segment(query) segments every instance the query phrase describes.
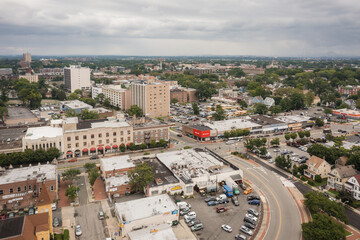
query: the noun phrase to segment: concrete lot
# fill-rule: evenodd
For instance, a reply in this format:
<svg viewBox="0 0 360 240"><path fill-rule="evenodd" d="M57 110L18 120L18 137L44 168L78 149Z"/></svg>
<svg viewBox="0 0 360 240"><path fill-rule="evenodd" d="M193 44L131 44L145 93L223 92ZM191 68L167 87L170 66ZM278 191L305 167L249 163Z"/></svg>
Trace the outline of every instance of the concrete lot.
<svg viewBox="0 0 360 240"><path fill-rule="evenodd" d="M243 223L243 219L248 209L248 208L252 208L260 212L260 207L248 204L246 199L246 195L240 194L238 197L240 205L238 206L233 205L231 201L226 204L222 204L215 206L207 206L207 204L204 200L205 197L201 197L199 194L194 194L195 198L187 199L186 200L178 198L189 203L192 207L192 211L195 211L199 220L200 220L204 227L204 229L193 233L197 235L197 239L219 239L224 240L229 239L233 239L236 234L240 233L239 229ZM221 224L227 224L232 227L233 230L231 234L221 229ZM228 211L221 213L216 213L216 208L220 206L228 208Z"/></svg>

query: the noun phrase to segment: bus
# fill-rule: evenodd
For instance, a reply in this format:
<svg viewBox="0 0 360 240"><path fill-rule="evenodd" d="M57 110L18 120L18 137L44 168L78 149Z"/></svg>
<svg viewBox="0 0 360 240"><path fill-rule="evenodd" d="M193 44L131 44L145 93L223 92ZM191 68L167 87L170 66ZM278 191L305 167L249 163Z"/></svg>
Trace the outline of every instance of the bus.
<svg viewBox="0 0 360 240"><path fill-rule="evenodd" d="M227 140L241 141L243 138L244 137L231 137Z"/></svg>

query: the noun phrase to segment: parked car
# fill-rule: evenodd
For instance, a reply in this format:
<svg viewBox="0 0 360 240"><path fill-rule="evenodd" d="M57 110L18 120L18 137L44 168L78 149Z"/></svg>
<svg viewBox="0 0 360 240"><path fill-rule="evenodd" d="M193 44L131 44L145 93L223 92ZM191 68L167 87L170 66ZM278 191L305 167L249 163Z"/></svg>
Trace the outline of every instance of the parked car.
<svg viewBox="0 0 360 240"><path fill-rule="evenodd" d="M247 196L247 200L260 200L260 197L259 196L251 195L249 196Z"/></svg>
<svg viewBox="0 0 360 240"><path fill-rule="evenodd" d="M230 145L234 144L234 141L230 140L225 143L226 145Z"/></svg>
<svg viewBox="0 0 360 240"><path fill-rule="evenodd" d="M203 229L203 225L200 223L198 224L196 224L191 227L191 231L197 231Z"/></svg>
<svg viewBox="0 0 360 240"><path fill-rule="evenodd" d="M253 215L249 213L246 213L245 216L246 217L253 219L255 221L257 221L259 219Z"/></svg>
<svg viewBox="0 0 360 240"><path fill-rule="evenodd" d="M240 227L240 231L245 233L251 236L253 235L253 233L250 229L243 225L243 226Z"/></svg>
<svg viewBox="0 0 360 240"><path fill-rule="evenodd" d="M188 214L191 210L188 208L184 208L180 210L180 216L182 216Z"/></svg>
<svg viewBox="0 0 360 240"><path fill-rule="evenodd" d="M76 162L78 160L75 158L72 159L67 161L70 162Z"/></svg>
<svg viewBox="0 0 360 240"><path fill-rule="evenodd" d="M219 213L227 211L228 209L224 207L218 207L216 211L218 212L216 213Z"/></svg>
<svg viewBox="0 0 360 240"><path fill-rule="evenodd" d="M254 225L256 224L256 220L255 222L252 218L244 217L243 221L244 219L244 222L248 222Z"/></svg>
<svg viewBox="0 0 360 240"><path fill-rule="evenodd" d="M208 197L204 199L205 202L216 201L216 197L212 196L210 197Z"/></svg>
<svg viewBox="0 0 360 240"><path fill-rule="evenodd" d="M206 204L209 206L214 206L219 204L219 202L217 201L210 201Z"/></svg>
<svg viewBox="0 0 360 240"><path fill-rule="evenodd" d="M246 236L239 234L238 233L235 237L236 240L247 240Z"/></svg>
<svg viewBox="0 0 360 240"><path fill-rule="evenodd" d="M90 160L94 160L99 158L98 155L94 155L90 157Z"/></svg>
<svg viewBox="0 0 360 240"><path fill-rule="evenodd" d="M5 213L0 215L0 220L5 220L6 218L6 214Z"/></svg>
<svg viewBox="0 0 360 240"><path fill-rule="evenodd" d="M236 206L239 206L239 202L237 197L233 197L232 199L232 203Z"/></svg>
<svg viewBox="0 0 360 240"><path fill-rule="evenodd" d="M199 221L201 220L195 219L193 220L188 223L187 222L188 227L190 227L196 224L202 223Z"/></svg>
<svg viewBox="0 0 360 240"><path fill-rule="evenodd" d="M244 226L245 226L250 229L255 229L255 225L248 222L244 222Z"/></svg>
<svg viewBox="0 0 360 240"><path fill-rule="evenodd" d="M251 205L260 205L260 200L250 200L247 202Z"/></svg>
<svg viewBox="0 0 360 240"><path fill-rule="evenodd" d="M52 203L51 207L52 211L54 211L58 208L57 207L56 203Z"/></svg>
<svg viewBox="0 0 360 240"><path fill-rule="evenodd" d="M14 218L15 217L15 213L13 212L11 212L8 214L8 218Z"/></svg>
<svg viewBox="0 0 360 240"><path fill-rule="evenodd" d="M220 226L222 227L221 228L225 231L230 233L231 231L232 233L232 228L228 225L224 224Z"/></svg>
<svg viewBox="0 0 360 240"><path fill-rule="evenodd" d="M280 149L274 149L273 152L280 152Z"/></svg>
<svg viewBox="0 0 360 240"><path fill-rule="evenodd" d="M59 227L60 226L59 219L56 217L54 217L53 220L53 227Z"/></svg>
<svg viewBox="0 0 360 240"><path fill-rule="evenodd" d="M229 203L229 199L225 198L227 199L220 199L219 202L218 200L219 204Z"/></svg>
<svg viewBox="0 0 360 240"><path fill-rule="evenodd" d="M99 211L98 215L98 219L101 220L105 219L104 218L104 212L103 211Z"/></svg>
<svg viewBox="0 0 360 240"><path fill-rule="evenodd" d="M249 213L257 217L259 216L259 213L255 210L251 208L248 209L248 213Z"/></svg>
<svg viewBox="0 0 360 240"><path fill-rule="evenodd" d="M77 236L81 236L82 234L81 226L80 225L76 225L75 230L75 235Z"/></svg>
<svg viewBox="0 0 360 240"><path fill-rule="evenodd" d="M182 134L177 134L177 137L182 137Z"/></svg>
<svg viewBox="0 0 360 240"><path fill-rule="evenodd" d="M251 193L252 192L252 188L246 188L248 189L244 190L244 194L246 195Z"/></svg>

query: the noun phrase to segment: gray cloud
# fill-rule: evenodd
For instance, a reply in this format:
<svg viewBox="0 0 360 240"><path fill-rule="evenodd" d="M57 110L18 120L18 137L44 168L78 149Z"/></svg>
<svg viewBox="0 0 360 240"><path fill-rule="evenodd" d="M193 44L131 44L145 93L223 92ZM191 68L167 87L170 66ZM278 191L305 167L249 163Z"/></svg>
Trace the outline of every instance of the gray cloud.
<svg viewBox="0 0 360 240"><path fill-rule="evenodd" d="M19 53L26 48L34 54L119 54L142 55L187 55L210 54L294 56L309 56L340 55L349 56L360 55L360 17L360 5L357 0L334 0L330 1L320 0L254 0L250 1L238 0L217 1L213 0L152 1L140 0L107 0L103 1L83 0L27 0L4 0L0 9L0 54L10 54Z"/></svg>

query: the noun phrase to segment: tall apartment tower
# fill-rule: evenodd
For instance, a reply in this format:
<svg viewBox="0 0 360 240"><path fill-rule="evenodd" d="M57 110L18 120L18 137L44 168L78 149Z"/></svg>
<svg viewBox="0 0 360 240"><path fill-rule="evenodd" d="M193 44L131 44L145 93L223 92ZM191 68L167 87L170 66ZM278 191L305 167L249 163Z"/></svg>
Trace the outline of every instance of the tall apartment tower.
<svg viewBox="0 0 360 240"><path fill-rule="evenodd" d="M71 91L72 92L73 92L77 89L83 90L85 91L89 91L91 86L90 81L90 69L86 67L82 67L79 65L70 65L70 67L65 67L64 69L64 73L65 87Z"/></svg>
<svg viewBox="0 0 360 240"><path fill-rule="evenodd" d="M117 107L118 107L123 110L127 110L130 108L131 104L131 90L122 88L120 85L106 85L102 87L102 93L104 94L105 98L105 99L109 99L111 105Z"/></svg>
<svg viewBox="0 0 360 240"><path fill-rule="evenodd" d="M23 53L23 56L22 61L26 63L31 63L32 58L31 60L31 55L28 51L27 53Z"/></svg>
<svg viewBox="0 0 360 240"><path fill-rule="evenodd" d="M170 109L170 91L169 84L165 82L151 82L139 81L141 82L132 83L131 90L131 104L139 106L142 110L144 115L152 118L157 117L168 116Z"/></svg>

